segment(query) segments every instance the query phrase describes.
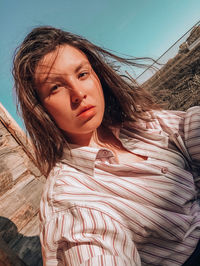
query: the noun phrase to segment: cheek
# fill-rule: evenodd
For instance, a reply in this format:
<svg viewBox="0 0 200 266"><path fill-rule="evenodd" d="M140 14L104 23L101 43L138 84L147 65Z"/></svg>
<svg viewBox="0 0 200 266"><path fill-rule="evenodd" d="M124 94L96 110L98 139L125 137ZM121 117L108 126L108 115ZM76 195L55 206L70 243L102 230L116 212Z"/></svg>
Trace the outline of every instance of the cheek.
<svg viewBox="0 0 200 266"><path fill-rule="evenodd" d="M100 82L97 78L95 81L96 92L96 96L97 98L101 103L102 104L104 105L104 95L102 87Z"/></svg>
<svg viewBox="0 0 200 266"><path fill-rule="evenodd" d="M94 71L93 72L92 80L93 84L93 88L94 87L97 89L95 90L98 95L102 98L104 99L103 91L101 83L98 77Z"/></svg>
<svg viewBox="0 0 200 266"><path fill-rule="evenodd" d="M61 91L61 92L58 93L53 95L50 97L44 100L43 104L50 114L54 116L55 115L61 115L62 113L66 113L67 109L67 106L70 106L70 101L69 103L68 95L67 95Z"/></svg>
<svg viewBox="0 0 200 266"><path fill-rule="evenodd" d="M49 103L44 103L44 105L48 112L53 116L60 112L60 109L58 104L56 103L57 104Z"/></svg>
<svg viewBox="0 0 200 266"><path fill-rule="evenodd" d="M99 92L99 97L101 102L102 108L103 110L105 107L105 100L103 90L101 86Z"/></svg>
<svg viewBox="0 0 200 266"><path fill-rule="evenodd" d="M64 108L64 106L61 101L60 103L59 101L59 104L58 102L55 104L49 103L45 105L44 105L47 111L50 115L56 122L57 123L59 124L62 120L65 115L65 119L67 119L68 115L67 108Z"/></svg>

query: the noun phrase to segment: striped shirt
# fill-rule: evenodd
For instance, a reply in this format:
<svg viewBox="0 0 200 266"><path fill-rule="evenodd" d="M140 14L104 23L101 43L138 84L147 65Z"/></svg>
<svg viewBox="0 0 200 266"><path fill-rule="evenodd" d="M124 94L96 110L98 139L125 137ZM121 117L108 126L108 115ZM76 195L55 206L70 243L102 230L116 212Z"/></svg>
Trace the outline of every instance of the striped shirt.
<svg viewBox="0 0 200 266"><path fill-rule="evenodd" d="M193 252L200 237L200 208L199 204L200 180L200 107L192 107L187 112L177 111L155 111L149 112L153 119L149 122L139 121L125 125L120 129L113 129L113 132L125 148L138 155L147 157L147 160L130 163L118 163L111 150L104 148L83 147L72 145L70 151L65 148L62 160L54 168L47 179L40 205L41 232L40 236L41 240L44 265L67 265L74 266L83 265L106 266L154 265L165 266L175 266L182 265Z"/></svg>

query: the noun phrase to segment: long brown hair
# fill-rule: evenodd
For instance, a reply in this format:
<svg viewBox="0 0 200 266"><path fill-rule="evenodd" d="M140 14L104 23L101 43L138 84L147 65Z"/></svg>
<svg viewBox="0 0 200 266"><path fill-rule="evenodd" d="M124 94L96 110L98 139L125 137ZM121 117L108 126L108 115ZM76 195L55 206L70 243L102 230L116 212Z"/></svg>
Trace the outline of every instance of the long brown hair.
<svg viewBox="0 0 200 266"><path fill-rule="evenodd" d="M138 67L137 58L129 59L118 56L92 43L80 36L52 27L47 26L34 28L26 37L19 48L15 52L13 64L13 74L15 82L15 87L18 103L17 101L18 111L20 109L25 125L33 144L38 165L43 173L48 174L51 169L63 154L63 147L66 140L64 134L58 127L53 119L42 105L38 96L35 81L35 70L38 63L45 55L55 50L58 46L68 44L82 51L87 57L93 69L99 78L102 86L105 99L105 111L102 123L106 127L119 125L126 121L135 121L139 119L145 119L145 111L152 109L157 109L158 107L154 102L151 95L142 88L137 85L129 76L125 76L120 73L116 62L120 64L125 64Z"/></svg>

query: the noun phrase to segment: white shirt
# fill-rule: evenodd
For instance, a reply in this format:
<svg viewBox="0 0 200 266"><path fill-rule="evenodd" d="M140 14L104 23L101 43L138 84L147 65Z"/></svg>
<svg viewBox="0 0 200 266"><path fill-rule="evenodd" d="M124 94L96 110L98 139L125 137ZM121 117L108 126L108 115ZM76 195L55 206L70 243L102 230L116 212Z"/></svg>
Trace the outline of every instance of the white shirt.
<svg viewBox="0 0 200 266"><path fill-rule="evenodd" d="M111 150L101 148L81 147L73 145L70 151L65 148L62 161L57 164L48 177L41 201L40 215L41 219L41 240L44 265L68 265L73 266L84 265L105 266L144 265L175 266L182 265L194 250L200 237L200 207L198 203L198 195L199 191L198 184L200 172L200 107L192 107L187 112L171 111L154 111L150 113L154 120L150 122L138 121L113 132L119 139L125 148L136 154L148 157L145 161L123 164L117 163Z"/></svg>

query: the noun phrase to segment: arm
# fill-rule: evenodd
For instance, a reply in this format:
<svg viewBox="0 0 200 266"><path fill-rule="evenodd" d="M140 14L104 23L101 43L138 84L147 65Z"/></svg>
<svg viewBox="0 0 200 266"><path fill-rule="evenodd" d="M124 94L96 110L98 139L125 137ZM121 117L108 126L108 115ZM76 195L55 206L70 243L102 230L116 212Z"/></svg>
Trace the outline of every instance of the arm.
<svg viewBox="0 0 200 266"><path fill-rule="evenodd" d="M194 107L189 109L187 114L186 115L184 126L185 139L185 143L191 158L193 167L193 168L197 169L195 171L194 178L196 185L200 193L200 107Z"/></svg>
<svg viewBox="0 0 200 266"><path fill-rule="evenodd" d="M54 185L53 194L48 197L48 201L52 207L52 211L44 216L41 228L41 240L43 255L44 265L60 265L81 266L85 265L106 266L141 266L139 254L132 238L132 234L119 214L103 204L103 200L98 200L98 192L94 192L94 197L92 191L73 184L67 184L63 182L62 178L59 174L55 176L56 182ZM67 177L64 181L68 181Z"/></svg>
<svg viewBox="0 0 200 266"><path fill-rule="evenodd" d="M156 114L156 119L159 123L162 129L169 134L170 139L174 142L179 149L187 159L194 170L193 174L195 182L198 188L200 188L200 106L190 107L186 112L174 111L161 111Z"/></svg>
<svg viewBox="0 0 200 266"><path fill-rule="evenodd" d="M53 228L58 235L60 234L60 238L58 241L58 252L57 256L67 265L75 266L80 265L110 266L113 265L121 266L130 265L140 265L139 257L135 246L126 230L114 219L106 214L91 208L76 207L69 210L61 217L57 219L56 228Z"/></svg>
<svg viewBox="0 0 200 266"><path fill-rule="evenodd" d="M116 266L137 266L141 265L139 256L136 248L126 229L117 221L111 217L97 210L91 209L89 208L78 207L70 209L63 214L58 214L58 216L45 224L43 234L43 256L46 261L46 265L57 265L57 264L51 264L53 260L55 260L62 264L58 264L59 265L82 266L84 265L107 266L115 265ZM56 255L52 256L52 249Z"/></svg>
<svg viewBox="0 0 200 266"><path fill-rule="evenodd" d="M192 160L200 166L200 107L192 107L194 108L190 108L186 114L186 117L184 123L184 129L185 143Z"/></svg>

